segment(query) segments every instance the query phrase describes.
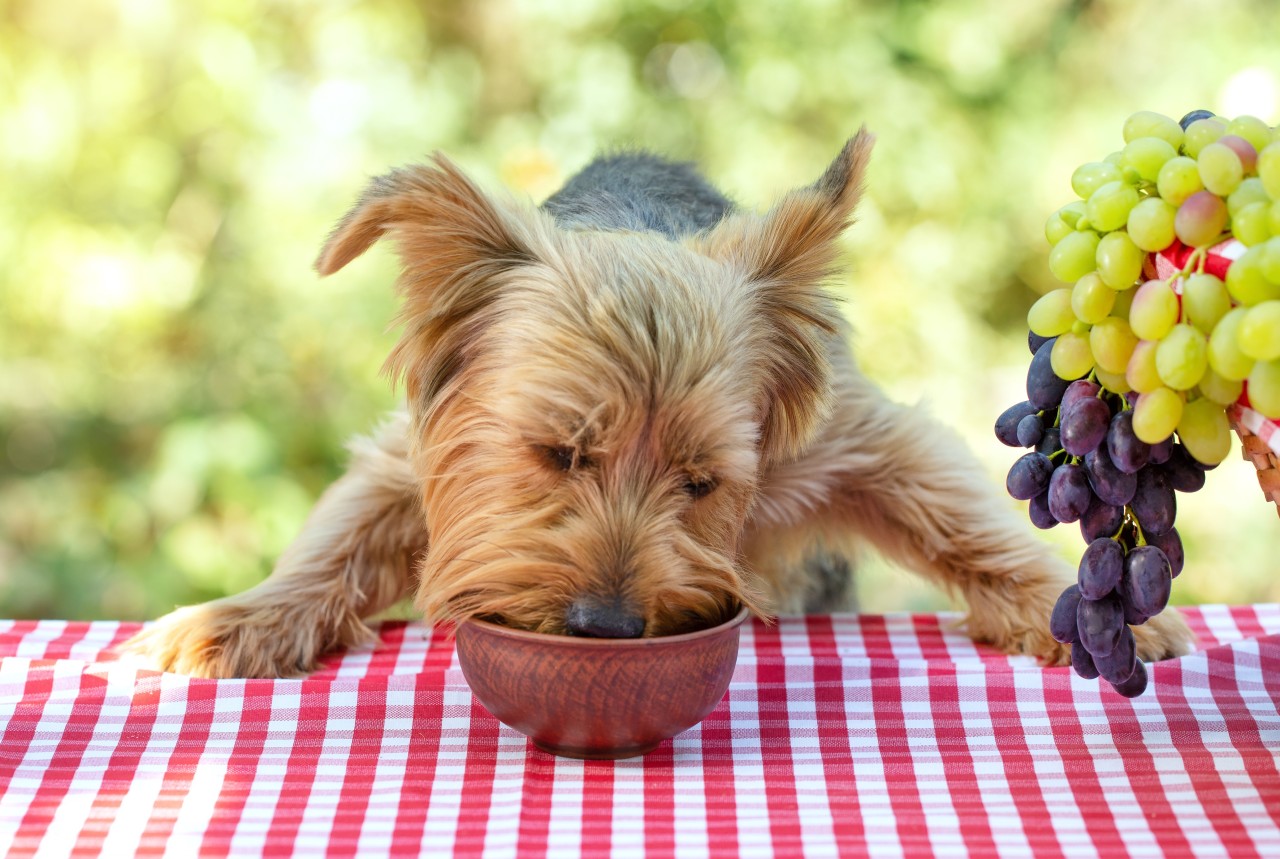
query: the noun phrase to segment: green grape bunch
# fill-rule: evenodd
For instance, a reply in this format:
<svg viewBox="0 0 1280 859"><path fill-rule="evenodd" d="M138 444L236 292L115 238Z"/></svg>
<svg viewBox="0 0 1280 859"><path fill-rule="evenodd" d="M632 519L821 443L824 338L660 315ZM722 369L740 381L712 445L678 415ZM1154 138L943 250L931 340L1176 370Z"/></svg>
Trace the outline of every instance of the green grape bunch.
<svg viewBox="0 0 1280 859"><path fill-rule="evenodd" d="M1250 115L1227 119L1200 109L1178 121L1146 110L1129 116L1123 127L1124 148L1075 169L1070 182L1076 197L1046 221L1050 272L1066 285L1042 296L1027 313L1032 360L1027 379L1028 400L1008 408L996 422L996 436L1007 445L1032 449L1011 467L1006 486L1013 497L1028 501L1031 521L1042 529L1078 520L1086 543L1077 583L1063 592L1050 623L1054 638L1072 645L1072 663L1082 677L1102 677L1124 696L1142 694L1148 676L1135 654L1132 627L1163 611L1184 557L1175 526L1176 492L1196 491L1233 447L1228 409L1240 402L1270 419L1280 418L1280 130ZM1154 260L1178 260L1172 273Z"/></svg>

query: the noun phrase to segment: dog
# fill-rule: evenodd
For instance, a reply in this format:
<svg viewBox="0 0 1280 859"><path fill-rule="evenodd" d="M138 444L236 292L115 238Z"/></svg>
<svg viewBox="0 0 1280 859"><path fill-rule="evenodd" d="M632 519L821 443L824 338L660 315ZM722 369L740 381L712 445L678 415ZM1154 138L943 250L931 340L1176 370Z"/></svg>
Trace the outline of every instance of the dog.
<svg viewBox="0 0 1280 859"><path fill-rule="evenodd" d="M763 215L742 210L687 165L636 152L598 158L537 208L484 192L443 156L375 178L330 235L315 264L320 276L336 273L384 236L394 240L404 268L399 280L401 336L385 367L403 386L406 404L370 437L353 442L349 471L328 489L268 579L245 593L171 613L132 639L125 648L164 670L205 677L289 677L314 670L323 654L369 640L365 619L410 594L428 623L483 618L538 632L601 637L665 636L719 623L744 606L757 615L847 610L854 604L849 560L866 544L966 600L968 635L1011 653L1033 654L1046 664L1065 664L1070 651L1048 634L1050 610L1075 573L1037 538L959 440L918 409L893 403L859 372L848 345L850 330L824 285L836 271L838 238L852 221L874 140L865 128L852 138L816 182L787 194ZM1167 612L1134 630L1143 660L1185 652L1191 636L1177 613Z"/></svg>

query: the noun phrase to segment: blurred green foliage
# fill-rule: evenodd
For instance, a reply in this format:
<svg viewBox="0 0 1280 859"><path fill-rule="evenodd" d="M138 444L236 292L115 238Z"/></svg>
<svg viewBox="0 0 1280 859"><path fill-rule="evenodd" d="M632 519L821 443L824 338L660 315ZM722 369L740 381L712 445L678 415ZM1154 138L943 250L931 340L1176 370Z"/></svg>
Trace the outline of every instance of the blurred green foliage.
<svg viewBox="0 0 1280 859"><path fill-rule="evenodd" d="M239 0L12 0L0 5L0 585L0 616L141 618L254 584L298 529L315 497L342 469L344 439L371 426L395 401L378 367L391 345L393 259L384 249L322 283L308 267L322 237L371 175L444 149L486 185L539 201L599 149L635 144L696 161L736 199L755 207L816 176L848 134L865 121L880 138L859 225L847 238L851 274L844 288L866 371L900 399L925 399L966 437L998 481L1012 457L989 436L992 420L1018 394L1025 365L1023 314L1037 293L1050 288L1041 223L1068 195L1071 169L1117 148L1122 119L1133 110L1247 112L1277 121L1279 6L1270 0L1009 1L1005 0L730 2L574 0L300 2ZM1279 598L1275 512L1255 494L1252 472L1235 460L1211 475L1210 489L1183 506L1191 569L1176 589L1181 600L1255 601ZM859 580L865 606L875 609L940 606L941 597L871 563ZM1076 553L1079 539L1065 527L1049 536Z"/></svg>

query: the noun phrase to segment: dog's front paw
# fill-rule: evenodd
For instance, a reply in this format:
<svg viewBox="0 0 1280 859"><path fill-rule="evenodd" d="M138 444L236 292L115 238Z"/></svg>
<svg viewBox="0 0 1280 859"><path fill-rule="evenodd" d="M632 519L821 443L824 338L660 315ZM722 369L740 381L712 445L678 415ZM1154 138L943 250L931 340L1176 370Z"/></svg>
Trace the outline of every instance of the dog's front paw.
<svg viewBox="0 0 1280 859"><path fill-rule="evenodd" d="M1033 656L1045 667L1071 664L1070 645L1065 645L1057 641L1050 635L1048 627L1048 614L1043 619L1043 623L1027 623L1009 615L995 615L971 612L964 624L968 634L977 641L990 644L1007 653Z"/></svg>
<svg viewBox="0 0 1280 859"><path fill-rule="evenodd" d="M336 646L353 644L368 635L367 628L358 622L333 634L321 635L322 626L312 618L299 618L288 612L238 604L228 600L181 608L163 617L125 642L120 648L122 654L154 669L205 678L273 678L297 676L315 670L320 655Z"/></svg>

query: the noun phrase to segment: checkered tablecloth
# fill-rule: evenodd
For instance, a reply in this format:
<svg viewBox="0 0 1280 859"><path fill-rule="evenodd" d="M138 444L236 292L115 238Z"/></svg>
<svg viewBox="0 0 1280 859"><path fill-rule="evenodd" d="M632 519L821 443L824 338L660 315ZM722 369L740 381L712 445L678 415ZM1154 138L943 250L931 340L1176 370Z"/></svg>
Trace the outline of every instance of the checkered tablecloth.
<svg viewBox="0 0 1280 859"><path fill-rule="evenodd" d="M113 661L108 649L138 627L123 623L0 622L0 856L254 855L668 856L1005 855L1280 856L1280 605L1187 610L1202 648L1192 656L1154 665L1149 693L1131 702L1062 668L1043 670L1026 658L1002 656L949 630L950 616L824 616L745 626L739 663L726 700L701 724L640 760L587 763L547 756L483 711L467 690L448 635L415 625L385 624L376 647L345 654L311 678L285 681L206 681L144 671Z"/></svg>

